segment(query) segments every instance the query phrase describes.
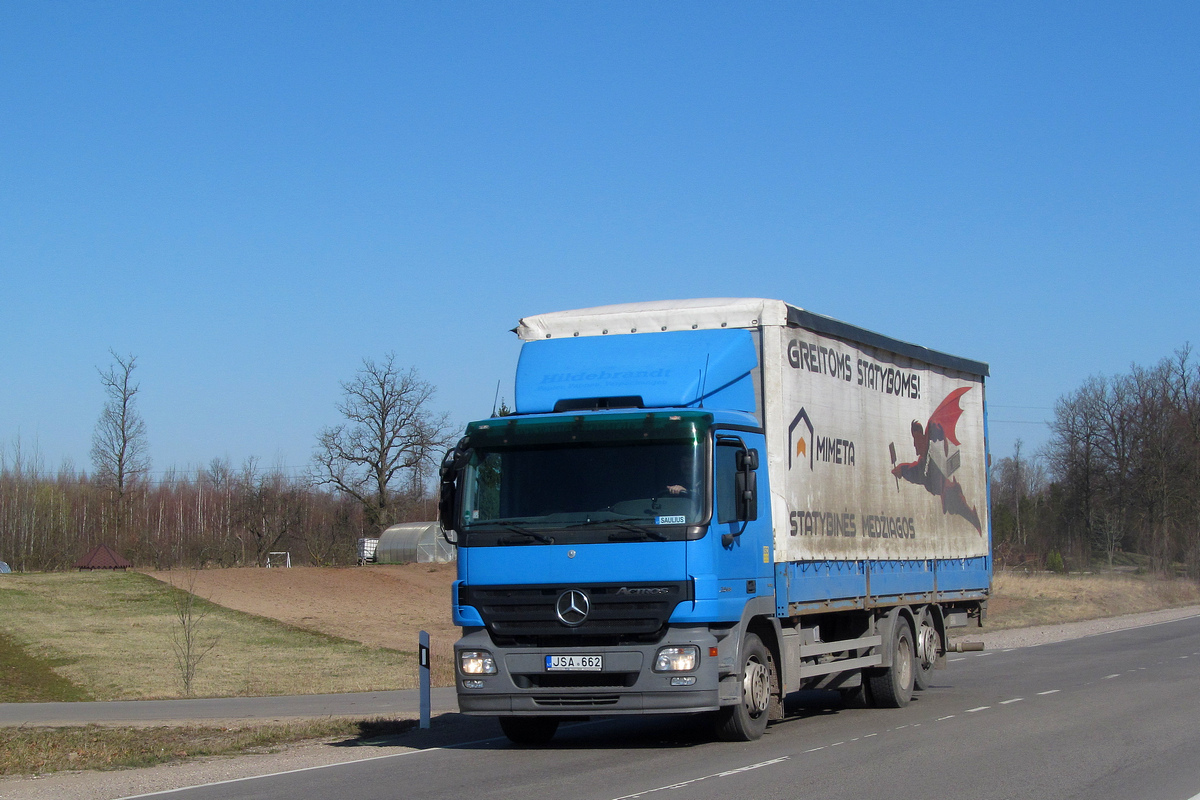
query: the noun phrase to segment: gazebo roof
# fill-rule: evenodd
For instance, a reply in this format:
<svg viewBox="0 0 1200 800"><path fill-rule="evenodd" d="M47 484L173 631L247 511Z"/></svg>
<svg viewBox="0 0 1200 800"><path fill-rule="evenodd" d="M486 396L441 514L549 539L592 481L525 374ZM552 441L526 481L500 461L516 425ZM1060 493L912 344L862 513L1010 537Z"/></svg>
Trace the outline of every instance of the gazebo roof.
<svg viewBox="0 0 1200 800"><path fill-rule="evenodd" d="M99 544L77 562L74 566L80 570L103 569L127 569L132 566L130 562L105 544Z"/></svg>

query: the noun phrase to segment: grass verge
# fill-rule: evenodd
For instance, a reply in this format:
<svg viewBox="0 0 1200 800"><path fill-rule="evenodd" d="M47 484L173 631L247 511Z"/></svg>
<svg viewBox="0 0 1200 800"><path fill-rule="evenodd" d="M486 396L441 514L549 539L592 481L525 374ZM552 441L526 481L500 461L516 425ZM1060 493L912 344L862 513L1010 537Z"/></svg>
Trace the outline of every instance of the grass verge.
<svg viewBox="0 0 1200 800"><path fill-rule="evenodd" d="M270 752L285 745L314 740L342 739L347 743L398 735L415 726L416 720L323 720L227 728L198 726L137 728L114 728L92 725L81 727L40 728L0 728L0 776L39 774L65 770L95 770L144 767L202 757L236 755L258 752Z"/></svg>
<svg viewBox="0 0 1200 800"><path fill-rule="evenodd" d="M993 578L993 595L989 602L985 631L1056 624L1109 617L1190 605L1200 605L1200 585L1186 580L1166 580L1150 576L1121 573L1086 574L1061 574L1015 571L997 571Z"/></svg>
<svg viewBox="0 0 1200 800"><path fill-rule="evenodd" d="M21 645L10 637L0 633L0 702L35 702L80 701L91 699L87 692L54 671L55 667L64 666L68 661L38 658L27 653Z"/></svg>
<svg viewBox="0 0 1200 800"><path fill-rule="evenodd" d="M45 676L45 667L95 700L174 698L182 695L182 678L173 645L172 633L179 624L173 599L178 590L140 574L99 572L5 575L0 584L0 631L9 639L9 652L23 651L35 673ZM202 602L207 613L199 634L202 643L216 642L197 667L192 689L197 696L259 696L371 691L416 687L416 656L291 627L278 622Z"/></svg>

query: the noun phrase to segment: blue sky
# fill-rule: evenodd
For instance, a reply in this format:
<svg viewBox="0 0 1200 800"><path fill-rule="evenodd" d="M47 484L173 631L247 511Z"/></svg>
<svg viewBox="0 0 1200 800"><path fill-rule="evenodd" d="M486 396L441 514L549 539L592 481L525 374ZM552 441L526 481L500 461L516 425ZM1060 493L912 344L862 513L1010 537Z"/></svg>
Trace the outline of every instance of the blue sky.
<svg viewBox="0 0 1200 800"><path fill-rule="evenodd" d="M770 296L905 340L989 362L993 453L1007 455L1016 437L1040 446L1054 401L1089 377L1153 363L1196 336L1200 229L1200 6L1187 3L388 3L5 2L0 13L0 446L37 447L49 469L67 459L84 468L103 396L96 370L110 364L109 349L134 354L155 471L196 466L218 456L303 469L320 428L335 423L340 381L389 350L439 388L434 403L459 425L490 412L497 385L508 398L519 344L510 330L521 315L617 302L708 296Z"/></svg>

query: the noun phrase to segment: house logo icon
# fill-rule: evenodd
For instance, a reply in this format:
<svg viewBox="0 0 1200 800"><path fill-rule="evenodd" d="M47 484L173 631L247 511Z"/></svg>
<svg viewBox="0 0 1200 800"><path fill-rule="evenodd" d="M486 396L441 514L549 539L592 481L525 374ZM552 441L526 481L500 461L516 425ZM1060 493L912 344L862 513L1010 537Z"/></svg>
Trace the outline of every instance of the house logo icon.
<svg viewBox="0 0 1200 800"><path fill-rule="evenodd" d="M814 435L814 427L805 409L802 407L789 426L788 430L789 436L789 453L788 466L790 470L794 459L807 455L811 471L814 467L813 443Z"/></svg>

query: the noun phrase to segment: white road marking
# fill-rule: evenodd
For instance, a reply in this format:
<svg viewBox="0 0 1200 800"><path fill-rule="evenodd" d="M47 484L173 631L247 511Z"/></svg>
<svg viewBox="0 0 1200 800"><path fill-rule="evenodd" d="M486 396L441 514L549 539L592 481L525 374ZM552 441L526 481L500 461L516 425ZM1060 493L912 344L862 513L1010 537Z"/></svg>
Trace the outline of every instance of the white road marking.
<svg viewBox="0 0 1200 800"><path fill-rule="evenodd" d="M506 737L500 736L443 747L433 747L333 763L225 780L123 797L117 800L135 800L142 798L167 795L201 788L247 782L260 779L300 773L381 760L461 748L491 742L505 740Z"/></svg>
<svg viewBox="0 0 1200 800"><path fill-rule="evenodd" d="M728 777L779 763L788 760L791 756L782 757L696 778L654 788L616 798L616 800L631 800L653 793L686 787L709 779Z"/></svg>
<svg viewBox="0 0 1200 800"><path fill-rule="evenodd" d="M1015 698L999 702L1003 705L1006 704L1010 704L1022 701L1024 698Z"/></svg>
<svg viewBox="0 0 1200 800"><path fill-rule="evenodd" d="M1119 673L1105 676L1102 680L1109 680L1115 678L1120 677Z"/></svg>
<svg viewBox="0 0 1200 800"><path fill-rule="evenodd" d="M1060 692L1062 690L1055 689L1036 693L1040 696L1044 696Z"/></svg>
<svg viewBox="0 0 1200 800"><path fill-rule="evenodd" d="M969 709L964 713L974 713L979 711L986 710L990 708L990 706L982 706L971 709Z"/></svg>
<svg viewBox="0 0 1200 800"><path fill-rule="evenodd" d="M954 718L956 715L952 714L940 718L939 717L937 721L942 721Z"/></svg>
<svg viewBox="0 0 1200 800"><path fill-rule="evenodd" d="M957 657L959 658L954 658L948 660L952 663L960 661L965 660L965 657Z"/></svg>
<svg viewBox="0 0 1200 800"><path fill-rule="evenodd" d="M715 777L726 777L757 769L779 763L788 760L790 756L784 756L778 758L741 767L719 773Z"/></svg>

